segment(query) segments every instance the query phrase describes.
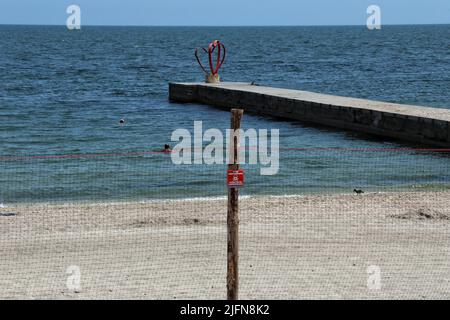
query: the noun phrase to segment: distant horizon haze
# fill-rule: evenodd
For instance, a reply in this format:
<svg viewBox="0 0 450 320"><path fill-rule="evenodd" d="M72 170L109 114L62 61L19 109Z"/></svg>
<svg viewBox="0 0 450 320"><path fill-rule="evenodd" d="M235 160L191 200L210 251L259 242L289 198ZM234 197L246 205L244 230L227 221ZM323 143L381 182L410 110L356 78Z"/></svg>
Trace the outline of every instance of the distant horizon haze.
<svg viewBox="0 0 450 320"><path fill-rule="evenodd" d="M359 24L325 25L131 25L107 25L93 24L89 25L83 25L83 27L138 27L159 28L157 27L166 28L206 28L210 27L237 28L269 28L302 27L366 27L366 25L364 24L357 25ZM449 23L423 23L411 24L407 23L401 24L383 24L383 27L404 26L429 26L450 25L450 21ZM40 27L38 26L47 27L66 27L66 24L0 24L0 26L21 26Z"/></svg>
<svg viewBox="0 0 450 320"><path fill-rule="evenodd" d="M343 0L338 2L333 0L229 0L222 2L203 0L190 1L180 0L130 0L126 2L118 0L2 0L0 6L0 25L65 25L68 15L66 11L67 7L74 4L80 6L82 15L81 24L85 26L170 26L178 27L183 26L218 26L222 27L259 26L352 26L365 25L368 16L367 9L370 5L377 5L381 7L382 25L413 25L450 24L450 0L431 0L427 1L417 0Z"/></svg>

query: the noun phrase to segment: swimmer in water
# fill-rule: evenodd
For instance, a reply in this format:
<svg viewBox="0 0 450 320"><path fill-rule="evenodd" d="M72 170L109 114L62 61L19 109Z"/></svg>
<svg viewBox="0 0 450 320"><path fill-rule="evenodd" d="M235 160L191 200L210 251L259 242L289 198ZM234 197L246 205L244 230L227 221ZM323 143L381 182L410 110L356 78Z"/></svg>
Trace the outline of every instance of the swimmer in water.
<svg viewBox="0 0 450 320"><path fill-rule="evenodd" d="M163 152L166 153L171 153L172 149L171 151L170 145L166 144L165 144Z"/></svg>

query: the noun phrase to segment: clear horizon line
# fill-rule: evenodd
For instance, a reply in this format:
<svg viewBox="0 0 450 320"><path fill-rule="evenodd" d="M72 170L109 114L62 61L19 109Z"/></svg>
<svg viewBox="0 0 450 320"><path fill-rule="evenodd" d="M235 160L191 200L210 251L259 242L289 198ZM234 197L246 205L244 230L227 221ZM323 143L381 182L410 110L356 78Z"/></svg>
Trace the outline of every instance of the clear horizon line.
<svg viewBox="0 0 450 320"><path fill-rule="evenodd" d="M87 27L226 27L255 27L259 28L266 27L365 27L367 24L320 24L290 25L289 24L283 25L220 25L155 25L125 25L93 24L82 24L80 28ZM420 26L443 25L450 25L450 22L444 22L440 23L394 23L382 24L382 26ZM65 24L28 24L14 23L12 24L8 23L0 23L0 26L46 26L65 27Z"/></svg>

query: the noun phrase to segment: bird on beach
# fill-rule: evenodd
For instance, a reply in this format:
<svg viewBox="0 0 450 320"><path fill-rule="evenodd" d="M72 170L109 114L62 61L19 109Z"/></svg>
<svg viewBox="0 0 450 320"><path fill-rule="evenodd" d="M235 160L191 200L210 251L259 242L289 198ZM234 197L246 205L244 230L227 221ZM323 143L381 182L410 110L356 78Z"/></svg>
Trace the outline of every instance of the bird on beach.
<svg viewBox="0 0 450 320"><path fill-rule="evenodd" d="M358 195L364 194L364 191L363 190L355 189L354 188L354 193L356 193Z"/></svg>

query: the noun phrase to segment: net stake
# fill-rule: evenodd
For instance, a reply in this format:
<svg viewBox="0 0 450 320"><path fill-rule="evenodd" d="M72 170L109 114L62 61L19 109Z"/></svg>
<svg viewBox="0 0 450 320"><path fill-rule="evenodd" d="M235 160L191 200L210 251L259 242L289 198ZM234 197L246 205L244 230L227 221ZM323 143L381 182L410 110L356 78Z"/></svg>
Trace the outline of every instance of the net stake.
<svg viewBox="0 0 450 320"><path fill-rule="evenodd" d="M228 194L227 227L227 238L228 243L227 248L227 300L238 300L239 276L238 270L239 250L239 189L236 187L228 187ZM240 169L239 162L240 133L241 121L244 111L240 109L231 109L231 127L232 131L230 135L230 156L228 170L234 170L236 171Z"/></svg>

